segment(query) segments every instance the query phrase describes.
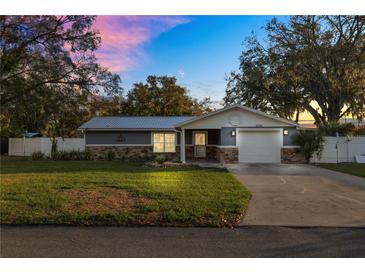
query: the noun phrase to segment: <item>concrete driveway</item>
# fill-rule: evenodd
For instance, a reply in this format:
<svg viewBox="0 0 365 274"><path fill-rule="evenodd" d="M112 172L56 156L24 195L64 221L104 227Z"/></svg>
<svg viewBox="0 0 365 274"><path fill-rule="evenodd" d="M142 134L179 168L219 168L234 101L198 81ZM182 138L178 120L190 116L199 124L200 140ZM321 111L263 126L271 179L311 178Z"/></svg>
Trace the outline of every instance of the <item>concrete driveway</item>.
<svg viewBox="0 0 365 274"><path fill-rule="evenodd" d="M242 226L251 225L265 225L327 227L365 227L365 179L309 165L266 165L254 164L250 165L238 164L227 166L230 171L252 192L252 197L246 214L241 223Z"/></svg>

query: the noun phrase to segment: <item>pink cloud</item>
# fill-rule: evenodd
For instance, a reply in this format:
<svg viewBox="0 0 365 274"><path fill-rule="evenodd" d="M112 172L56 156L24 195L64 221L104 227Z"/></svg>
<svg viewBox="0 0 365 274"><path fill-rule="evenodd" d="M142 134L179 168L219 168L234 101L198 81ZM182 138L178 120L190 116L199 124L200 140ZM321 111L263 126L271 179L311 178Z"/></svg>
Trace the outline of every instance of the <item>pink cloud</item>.
<svg viewBox="0 0 365 274"><path fill-rule="evenodd" d="M100 31L101 39L101 47L96 51L96 56L103 66L107 67L114 72L120 72L128 70L135 67L148 58L143 49L143 45L147 43L162 33L170 30L179 25L190 22L190 19L184 17L174 16L98 16L95 24L95 28Z"/></svg>

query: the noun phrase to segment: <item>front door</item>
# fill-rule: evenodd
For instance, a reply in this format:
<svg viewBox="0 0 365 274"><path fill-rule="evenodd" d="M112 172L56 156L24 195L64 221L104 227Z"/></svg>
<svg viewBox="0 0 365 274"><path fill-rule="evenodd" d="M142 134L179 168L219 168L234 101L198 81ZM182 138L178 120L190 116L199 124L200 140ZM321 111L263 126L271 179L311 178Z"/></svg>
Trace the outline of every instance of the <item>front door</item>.
<svg viewBox="0 0 365 274"><path fill-rule="evenodd" d="M206 157L206 133L204 132L194 132L194 151L195 157L202 158Z"/></svg>

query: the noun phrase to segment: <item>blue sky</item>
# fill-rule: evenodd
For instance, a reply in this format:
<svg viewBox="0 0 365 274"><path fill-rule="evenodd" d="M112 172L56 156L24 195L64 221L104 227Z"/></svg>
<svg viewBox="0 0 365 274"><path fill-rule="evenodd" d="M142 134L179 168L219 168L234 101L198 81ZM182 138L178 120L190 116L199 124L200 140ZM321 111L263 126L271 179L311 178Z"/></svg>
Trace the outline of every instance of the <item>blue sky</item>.
<svg viewBox="0 0 365 274"><path fill-rule="evenodd" d="M225 94L226 77L232 71L239 69L239 56L244 48L242 44L245 38L253 31L260 37L264 36L262 28L272 16L170 16L121 16L113 17L103 16L98 22L102 38L101 60L110 65L114 71L120 74L126 91L130 89L133 83L145 80L148 75L167 75L177 77L178 83L188 88L192 97L201 98L209 96L215 101L221 101Z"/></svg>

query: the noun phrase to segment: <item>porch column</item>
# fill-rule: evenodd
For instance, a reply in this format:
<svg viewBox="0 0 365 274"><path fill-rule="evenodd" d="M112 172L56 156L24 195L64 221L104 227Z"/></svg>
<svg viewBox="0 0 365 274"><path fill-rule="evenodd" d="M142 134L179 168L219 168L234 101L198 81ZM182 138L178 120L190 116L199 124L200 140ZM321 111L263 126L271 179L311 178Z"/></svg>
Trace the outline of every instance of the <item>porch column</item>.
<svg viewBox="0 0 365 274"><path fill-rule="evenodd" d="M186 163L185 154L185 129L183 129L181 130L180 143L180 159L182 163Z"/></svg>

